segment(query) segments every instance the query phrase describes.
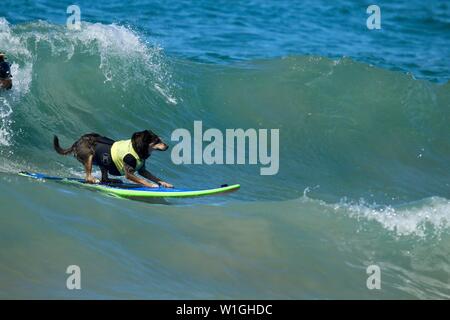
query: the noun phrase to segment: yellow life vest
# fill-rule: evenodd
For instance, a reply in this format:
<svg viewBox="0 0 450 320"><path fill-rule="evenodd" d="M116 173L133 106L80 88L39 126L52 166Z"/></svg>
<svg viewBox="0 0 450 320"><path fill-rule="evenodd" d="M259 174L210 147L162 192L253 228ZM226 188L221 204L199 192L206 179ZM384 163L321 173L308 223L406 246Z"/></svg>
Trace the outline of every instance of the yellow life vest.
<svg viewBox="0 0 450 320"><path fill-rule="evenodd" d="M124 164L124 158L127 154L131 154L136 160L136 166L135 170L138 171L144 166L145 161L141 160L136 152L133 147L131 139L129 140L124 140L118 141L113 144L111 148L111 156L114 163L121 175L125 175Z"/></svg>

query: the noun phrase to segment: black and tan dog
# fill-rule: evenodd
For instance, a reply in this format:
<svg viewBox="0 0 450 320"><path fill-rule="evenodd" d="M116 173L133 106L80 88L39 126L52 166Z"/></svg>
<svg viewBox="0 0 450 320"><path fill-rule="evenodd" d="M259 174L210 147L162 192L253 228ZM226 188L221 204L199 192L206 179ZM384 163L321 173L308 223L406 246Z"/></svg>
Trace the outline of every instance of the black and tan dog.
<svg viewBox="0 0 450 320"><path fill-rule="evenodd" d="M131 139L116 141L95 133L88 134L84 135L73 144L70 148L66 149L61 148L58 137L54 135L54 148L59 154L64 155L72 154L84 165L86 173L86 182L91 183L99 182L92 175L92 168L94 164L100 167L102 174L101 183L120 183L120 180L112 179L108 179L108 173L115 176L124 176L131 181L149 187L156 187L161 186L169 188L174 187L170 184L163 181L150 173L145 167L145 162L149 157L153 150L164 151L168 149L168 145L163 142L156 134L149 130L146 130L141 132L137 132L132 135ZM136 171L145 178L156 183L151 183L135 175Z"/></svg>

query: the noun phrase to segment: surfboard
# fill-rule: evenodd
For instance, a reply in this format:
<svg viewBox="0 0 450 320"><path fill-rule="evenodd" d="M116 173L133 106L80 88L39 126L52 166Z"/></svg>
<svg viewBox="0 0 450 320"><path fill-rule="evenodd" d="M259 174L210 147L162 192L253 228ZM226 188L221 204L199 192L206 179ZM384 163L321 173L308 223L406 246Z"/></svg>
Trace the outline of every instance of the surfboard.
<svg viewBox="0 0 450 320"><path fill-rule="evenodd" d="M76 184L85 187L103 192L112 195L125 198L174 198L193 197L217 195L235 191L240 188L240 184L228 185L223 185L217 188L201 189L171 188L165 188L161 187L157 188L151 188L132 183L112 184L92 184L86 183L84 179L55 177L39 173L20 172L19 175L39 180L46 180Z"/></svg>

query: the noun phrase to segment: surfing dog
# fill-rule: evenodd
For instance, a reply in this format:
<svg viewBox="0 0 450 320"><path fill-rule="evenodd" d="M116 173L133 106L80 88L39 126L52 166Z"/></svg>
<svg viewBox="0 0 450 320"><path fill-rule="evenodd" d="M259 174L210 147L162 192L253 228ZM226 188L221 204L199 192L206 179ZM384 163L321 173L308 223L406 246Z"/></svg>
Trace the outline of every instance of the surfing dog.
<svg viewBox="0 0 450 320"><path fill-rule="evenodd" d="M147 187L156 187L160 186L172 189L172 185L163 181L152 174L145 168L145 162L154 150L160 151L164 151L168 149L168 145L163 142L156 134L149 130L139 132L135 132L129 140L124 140L116 141L100 135L96 133L92 133L81 136L70 148L65 149L60 146L58 136L54 136L53 144L54 148L58 154L63 155L73 154L77 160L83 164L85 169L86 175L85 179L87 183L98 183L99 181L93 177L92 172L93 165L99 166L102 174L101 183L121 183L121 180L108 178L108 173L115 176L124 176L129 180ZM153 182L151 183L135 175L136 172L145 178Z"/></svg>

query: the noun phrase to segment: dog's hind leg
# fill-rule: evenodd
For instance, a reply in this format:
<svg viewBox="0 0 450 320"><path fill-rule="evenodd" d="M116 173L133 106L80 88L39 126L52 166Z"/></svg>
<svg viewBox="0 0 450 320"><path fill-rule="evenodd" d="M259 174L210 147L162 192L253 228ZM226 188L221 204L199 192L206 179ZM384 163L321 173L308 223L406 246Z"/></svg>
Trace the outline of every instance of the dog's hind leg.
<svg viewBox="0 0 450 320"><path fill-rule="evenodd" d="M106 168L102 167L100 167L101 171L101 182L104 183L108 183L109 181L108 174L108 170Z"/></svg>
<svg viewBox="0 0 450 320"><path fill-rule="evenodd" d="M93 158L93 154L89 154L84 164L86 173L86 182L89 183L93 184L99 182L92 176Z"/></svg>

